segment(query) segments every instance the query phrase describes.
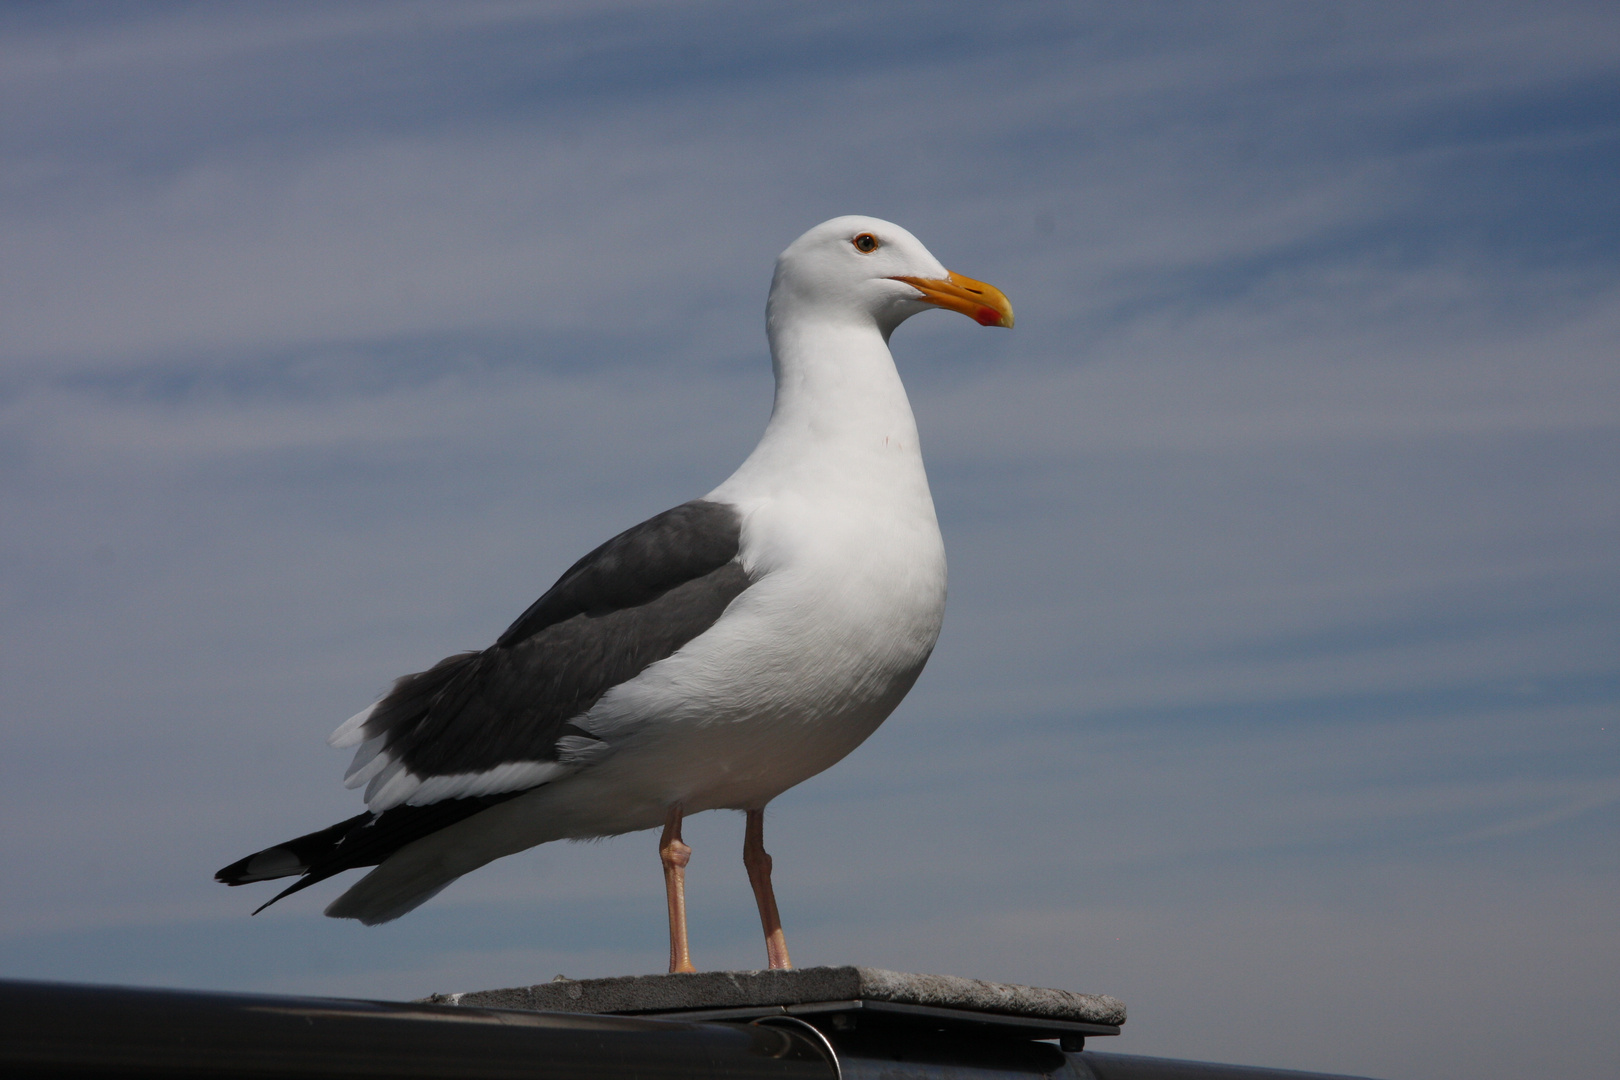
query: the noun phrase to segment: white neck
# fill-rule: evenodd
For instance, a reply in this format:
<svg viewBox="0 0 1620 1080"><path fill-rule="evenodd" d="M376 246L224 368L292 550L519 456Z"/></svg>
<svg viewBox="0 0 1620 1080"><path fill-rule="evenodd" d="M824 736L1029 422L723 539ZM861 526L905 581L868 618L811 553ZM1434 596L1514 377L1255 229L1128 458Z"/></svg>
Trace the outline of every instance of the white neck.
<svg viewBox="0 0 1620 1080"><path fill-rule="evenodd" d="M761 441L741 467L710 496L747 505L786 495L812 498L865 499L884 496L910 502L920 494L932 516L914 418L882 329L868 317L843 320L804 317L798 312L782 312L773 303L766 319L777 385L772 413Z"/></svg>

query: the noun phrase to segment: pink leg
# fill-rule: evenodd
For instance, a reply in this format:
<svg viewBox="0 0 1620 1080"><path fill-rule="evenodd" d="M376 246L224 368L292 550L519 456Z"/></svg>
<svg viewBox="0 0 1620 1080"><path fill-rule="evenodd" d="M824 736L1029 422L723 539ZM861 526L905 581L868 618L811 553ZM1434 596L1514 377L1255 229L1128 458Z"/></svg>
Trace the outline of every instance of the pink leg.
<svg viewBox="0 0 1620 1080"><path fill-rule="evenodd" d="M763 810L748 810L745 833L744 861L758 907L767 946L769 968L784 970L792 968L771 883L772 860L763 846Z"/></svg>
<svg viewBox="0 0 1620 1080"><path fill-rule="evenodd" d="M689 951L684 894L684 875L692 850L682 841L680 833L683 815L681 806L670 807L660 843L659 850L664 870L670 927L670 973L695 972Z"/></svg>

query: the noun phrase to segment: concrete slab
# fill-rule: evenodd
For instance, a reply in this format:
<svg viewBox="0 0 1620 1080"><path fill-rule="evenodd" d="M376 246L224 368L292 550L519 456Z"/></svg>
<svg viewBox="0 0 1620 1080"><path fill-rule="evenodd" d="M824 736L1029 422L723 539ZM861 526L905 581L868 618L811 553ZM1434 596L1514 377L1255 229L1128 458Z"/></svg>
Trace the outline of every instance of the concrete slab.
<svg viewBox="0 0 1620 1080"><path fill-rule="evenodd" d="M705 972L575 980L560 977L549 983L506 989L434 995L427 1002L475 1007L584 1013L663 1014L868 1002L1037 1020L1117 1027L1125 1022L1125 1005L1113 997L947 976L901 973L870 967L844 966L778 971Z"/></svg>

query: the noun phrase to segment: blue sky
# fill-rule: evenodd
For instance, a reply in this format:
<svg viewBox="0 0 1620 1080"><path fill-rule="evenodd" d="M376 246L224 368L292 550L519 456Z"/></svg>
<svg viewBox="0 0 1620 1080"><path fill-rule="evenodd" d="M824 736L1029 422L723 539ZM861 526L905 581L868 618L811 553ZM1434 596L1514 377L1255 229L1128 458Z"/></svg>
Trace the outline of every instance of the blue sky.
<svg viewBox="0 0 1620 1080"><path fill-rule="evenodd" d="M319 917L338 882L247 919L258 895L213 884L218 865L357 811L324 735L398 675L491 639L576 556L613 532L713 486L753 445L770 404L761 312L773 256L804 229L836 213L871 213L904 223L951 267L1004 288L1020 316L1011 334L940 314L914 320L893 341L920 423L951 562L951 607L936 658L903 708L855 756L773 804L771 839L788 938L799 964L862 963L1115 993L1132 1011L1118 1050L1402 1077L1606 1076L1620 1052L1620 565L1620 18L1608 4L659 5L656 4L12 5L0 10L0 506L0 975L391 997L660 968L662 894L652 836L543 848L482 870L402 922L372 930ZM691 823L694 951L701 967L755 967L763 961L732 815Z"/></svg>

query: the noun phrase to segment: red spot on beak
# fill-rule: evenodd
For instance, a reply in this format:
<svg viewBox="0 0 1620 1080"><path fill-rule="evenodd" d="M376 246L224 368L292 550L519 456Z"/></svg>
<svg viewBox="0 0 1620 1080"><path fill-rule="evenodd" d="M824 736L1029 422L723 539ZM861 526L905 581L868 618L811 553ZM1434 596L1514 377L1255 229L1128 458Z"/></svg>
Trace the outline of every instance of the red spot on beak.
<svg viewBox="0 0 1620 1080"><path fill-rule="evenodd" d="M998 312L988 307L980 307L974 317L980 325L989 326L998 325L1002 319L1002 315Z"/></svg>

